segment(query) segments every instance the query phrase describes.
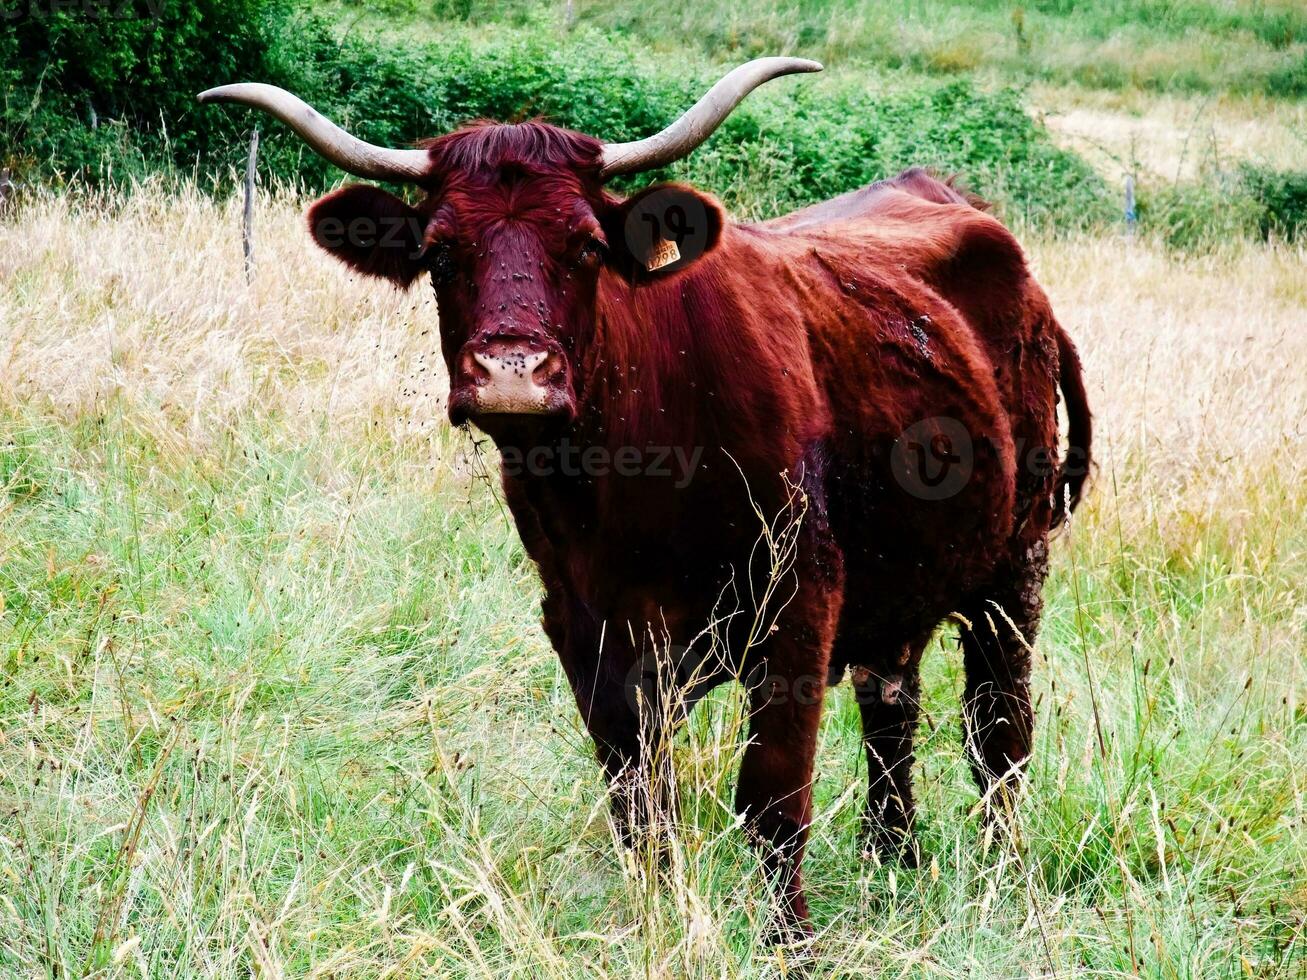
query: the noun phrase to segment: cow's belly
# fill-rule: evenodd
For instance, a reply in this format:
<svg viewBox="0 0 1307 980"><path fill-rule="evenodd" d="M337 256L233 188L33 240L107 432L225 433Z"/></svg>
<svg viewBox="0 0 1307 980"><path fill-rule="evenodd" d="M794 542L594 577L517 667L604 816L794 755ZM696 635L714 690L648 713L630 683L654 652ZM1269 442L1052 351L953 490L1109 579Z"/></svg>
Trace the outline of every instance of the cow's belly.
<svg viewBox="0 0 1307 980"><path fill-rule="evenodd" d="M1007 560L1012 532L1015 477L1010 441L1004 447L983 439L949 446L928 426L892 441L881 440L835 459L826 486L831 527L845 559L846 585L844 621L893 643L905 642L929 630L972 593L988 584L997 568Z"/></svg>

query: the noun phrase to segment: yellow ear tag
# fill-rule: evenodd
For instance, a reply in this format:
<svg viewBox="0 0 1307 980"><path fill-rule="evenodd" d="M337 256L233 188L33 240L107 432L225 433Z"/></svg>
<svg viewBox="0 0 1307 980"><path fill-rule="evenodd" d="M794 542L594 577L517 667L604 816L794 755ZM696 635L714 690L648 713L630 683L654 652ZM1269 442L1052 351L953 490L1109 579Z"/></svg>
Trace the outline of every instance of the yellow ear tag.
<svg viewBox="0 0 1307 980"><path fill-rule="evenodd" d="M681 258L679 249L675 241L667 240L661 240L653 245L646 263L646 270L650 272L657 270L675 262Z"/></svg>

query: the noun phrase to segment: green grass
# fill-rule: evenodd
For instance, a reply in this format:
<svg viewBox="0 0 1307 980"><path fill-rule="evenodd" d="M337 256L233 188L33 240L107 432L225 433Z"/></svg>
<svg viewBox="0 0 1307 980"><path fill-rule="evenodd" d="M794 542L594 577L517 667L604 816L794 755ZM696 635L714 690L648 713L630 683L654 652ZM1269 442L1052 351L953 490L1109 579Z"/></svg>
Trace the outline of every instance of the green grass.
<svg viewBox="0 0 1307 980"><path fill-rule="evenodd" d="M734 691L717 694L688 727L677 761L688 816L666 863L616 849L606 823L601 782L559 666L537 626L537 581L490 487L450 464L466 445L452 432L405 444L314 415L308 434L273 415L243 412L194 445L178 439L166 409L121 394L104 397L72 423L34 407L8 406L0 418L0 665L0 973L6 976L794 976L793 966L762 945L766 888L728 808L741 706ZM1307 503L1300 483L1250 477L1238 512L1183 505L1166 527L1139 520L1137 500L1152 477L1127 470L1099 483L1091 512L1058 542L1037 671L1039 733L1016 849L982 843L958 725L959 660L947 637L929 651L918 773L927 864L913 873L861 861L856 842L861 768L856 707L841 689L824 717L816 823L807 868L820 937L809 976L1299 976L1307 960L1307 807L1302 592Z"/></svg>

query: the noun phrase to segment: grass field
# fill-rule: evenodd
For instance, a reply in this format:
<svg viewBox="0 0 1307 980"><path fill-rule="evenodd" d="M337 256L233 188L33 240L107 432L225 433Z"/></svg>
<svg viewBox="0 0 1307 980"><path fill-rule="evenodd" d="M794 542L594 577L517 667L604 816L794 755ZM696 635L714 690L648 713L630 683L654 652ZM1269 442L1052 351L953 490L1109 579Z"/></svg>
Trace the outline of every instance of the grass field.
<svg viewBox="0 0 1307 980"><path fill-rule="evenodd" d="M947 635L929 652L918 772L926 862L912 873L862 861L855 840L863 779L856 707L845 689L829 701L821 740L817 814L807 865L818 935L807 963L763 945L767 889L729 808L742 704L724 689L695 715L675 760L687 814L665 862L614 846L596 765L555 657L538 627L538 586L471 438L444 425L434 305L425 286L405 295L351 279L313 250L299 218L304 203L282 195L260 201L255 282L243 281L235 204L147 189L129 198L34 198L0 233L0 976L1012 977L1302 977L1307 971L1307 602L1307 464L1301 451L1307 407L1307 254L1302 246L1236 244L1196 258L1111 236L1029 241L1030 257L1084 356L1102 463L1090 499L1057 543L1036 675L1038 738L1015 849L982 841L959 731L960 662Z"/></svg>
<svg viewBox="0 0 1307 980"><path fill-rule="evenodd" d="M1270 100L1257 96L1158 95L1040 84L1030 87L1028 102L1059 143L1087 158L1107 178L1118 183L1128 172L1152 183L1202 180L1244 161L1283 170L1301 169L1307 159L1307 100Z"/></svg>

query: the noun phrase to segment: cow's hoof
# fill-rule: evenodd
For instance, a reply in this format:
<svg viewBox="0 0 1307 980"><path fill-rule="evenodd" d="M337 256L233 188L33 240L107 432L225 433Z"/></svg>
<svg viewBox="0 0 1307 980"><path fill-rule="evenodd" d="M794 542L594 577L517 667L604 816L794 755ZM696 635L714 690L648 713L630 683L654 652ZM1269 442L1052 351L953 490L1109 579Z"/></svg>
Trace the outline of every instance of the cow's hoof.
<svg viewBox="0 0 1307 980"><path fill-rule="evenodd" d="M765 940L768 945L775 947L801 946L809 943L814 934L810 921L809 911L806 899L801 889L796 888L779 897L771 912L772 917Z"/></svg>
<svg viewBox="0 0 1307 980"><path fill-rule="evenodd" d="M815 934L810 923L805 919L801 921L778 921L773 924L764 938L764 942L768 947L777 948L777 947L796 950L805 949L810 946Z"/></svg>

